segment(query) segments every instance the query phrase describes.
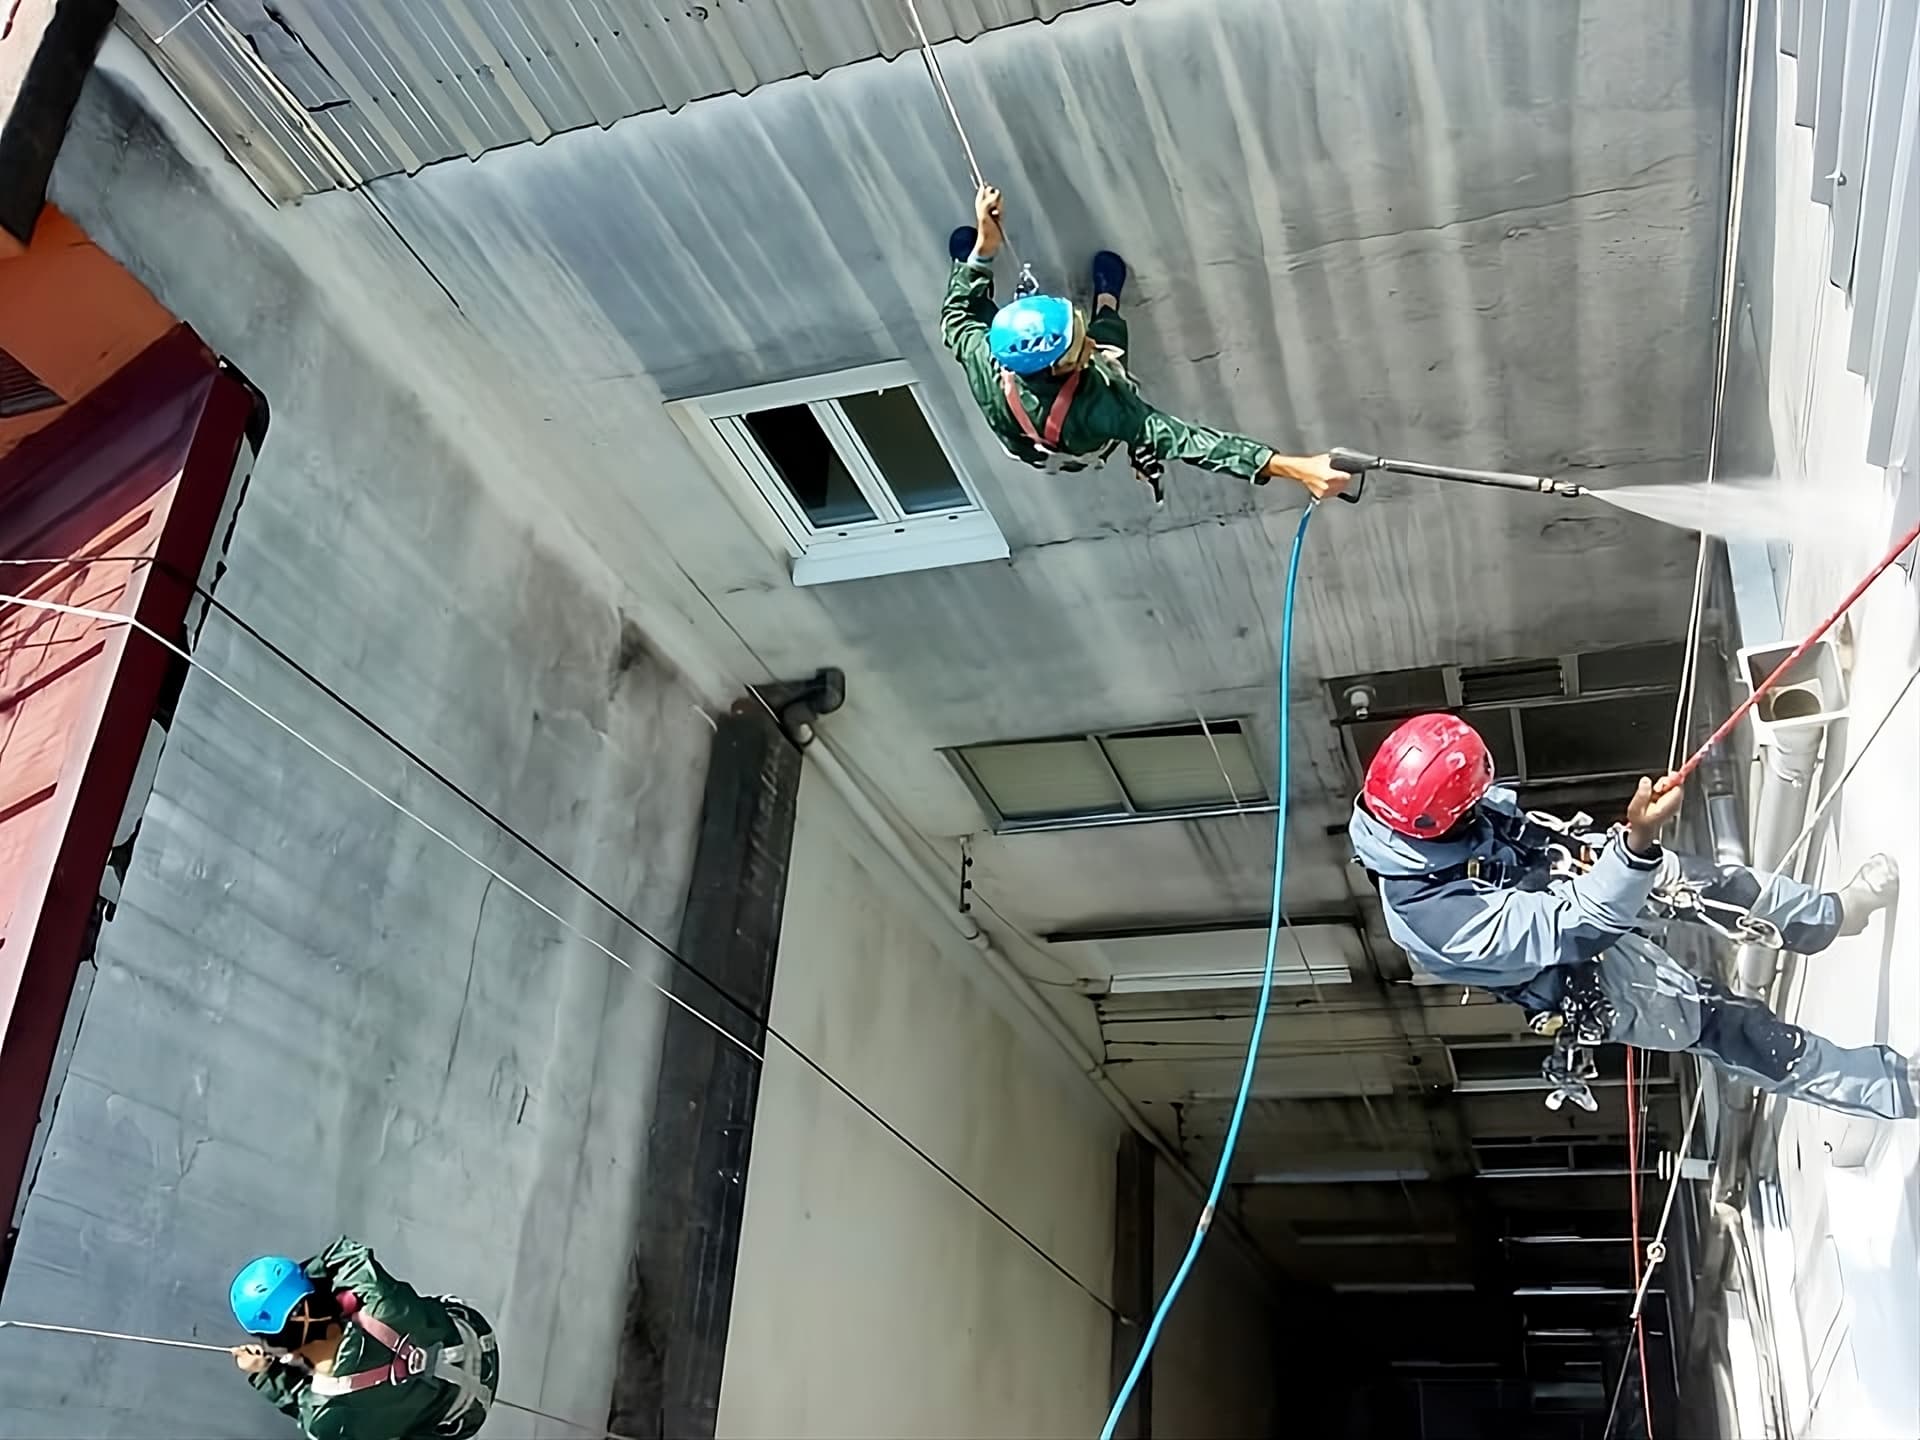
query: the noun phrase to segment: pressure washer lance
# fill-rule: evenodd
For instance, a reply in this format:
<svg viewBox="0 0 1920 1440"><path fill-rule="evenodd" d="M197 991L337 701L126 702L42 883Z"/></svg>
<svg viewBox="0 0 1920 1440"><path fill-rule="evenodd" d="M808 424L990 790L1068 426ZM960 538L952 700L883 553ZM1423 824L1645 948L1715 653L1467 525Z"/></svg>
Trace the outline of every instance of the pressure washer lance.
<svg viewBox="0 0 1920 1440"><path fill-rule="evenodd" d="M1337 448L1330 452L1330 462L1335 468L1359 478L1355 486L1340 498L1358 503L1365 474L1376 471L1395 473L1424 478L1573 498L1583 497L1590 493L1587 487L1550 477L1437 465L1375 456L1343 448Z"/></svg>

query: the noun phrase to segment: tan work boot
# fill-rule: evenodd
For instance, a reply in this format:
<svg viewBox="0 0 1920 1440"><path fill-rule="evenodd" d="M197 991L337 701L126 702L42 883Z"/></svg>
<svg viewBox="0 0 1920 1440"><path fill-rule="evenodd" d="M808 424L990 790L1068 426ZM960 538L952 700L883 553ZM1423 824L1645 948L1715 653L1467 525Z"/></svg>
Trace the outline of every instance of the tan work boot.
<svg viewBox="0 0 1920 1440"><path fill-rule="evenodd" d="M1895 860L1881 852L1869 858L1843 888L1837 892L1842 912L1838 934L1843 937L1858 935L1865 930L1871 917L1892 904L1899 889L1899 873Z"/></svg>

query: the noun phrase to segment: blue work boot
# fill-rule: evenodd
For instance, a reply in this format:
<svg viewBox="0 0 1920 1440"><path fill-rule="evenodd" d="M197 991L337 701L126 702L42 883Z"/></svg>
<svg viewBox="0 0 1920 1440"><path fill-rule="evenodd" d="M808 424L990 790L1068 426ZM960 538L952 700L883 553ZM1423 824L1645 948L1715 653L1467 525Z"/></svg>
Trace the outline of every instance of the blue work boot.
<svg viewBox="0 0 1920 1440"><path fill-rule="evenodd" d="M1091 275L1093 294L1097 297L1103 295L1110 296L1117 302L1120 298L1128 276L1128 268L1125 261L1117 253L1103 250L1094 255L1091 264Z"/></svg>
<svg viewBox="0 0 1920 1440"><path fill-rule="evenodd" d="M971 226L962 226L952 231L949 241L949 251L952 259L958 262L965 262L971 257L978 238L977 228Z"/></svg>

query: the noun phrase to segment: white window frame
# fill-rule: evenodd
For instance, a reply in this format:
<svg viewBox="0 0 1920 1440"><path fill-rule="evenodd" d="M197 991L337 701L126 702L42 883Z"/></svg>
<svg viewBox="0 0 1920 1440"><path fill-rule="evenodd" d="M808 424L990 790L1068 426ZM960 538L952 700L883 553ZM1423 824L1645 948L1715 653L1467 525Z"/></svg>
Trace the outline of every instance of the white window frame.
<svg viewBox="0 0 1920 1440"><path fill-rule="evenodd" d="M759 513L761 532L788 552L794 585L802 586L1008 558L1009 546L921 394L912 366L895 361L676 402L669 406L677 422L730 485L735 496ZM966 504L911 515L902 509L885 475L838 404L840 398L906 388L966 496ZM794 498L744 421L753 412L804 405L812 414L876 518L826 526L815 525Z"/></svg>

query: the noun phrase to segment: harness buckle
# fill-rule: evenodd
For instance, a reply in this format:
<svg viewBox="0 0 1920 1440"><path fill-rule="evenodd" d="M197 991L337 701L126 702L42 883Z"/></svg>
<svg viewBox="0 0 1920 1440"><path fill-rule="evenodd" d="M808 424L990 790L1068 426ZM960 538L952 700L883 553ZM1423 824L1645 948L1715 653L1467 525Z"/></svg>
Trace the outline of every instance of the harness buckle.
<svg viewBox="0 0 1920 1440"><path fill-rule="evenodd" d="M1485 868L1480 857L1476 856L1465 861L1465 878L1476 881L1481 879Z"/></svg>
<svg viewBox="0 0 1920 1440"><path fill-rule="evenodd" d="M432 1362L432 1354L428 1347L415 1344L409 1340L403 1340L400 1346L396 1348L391 1370L392 1383L401 1384L420 1378L429 1373Z"/></svg>

